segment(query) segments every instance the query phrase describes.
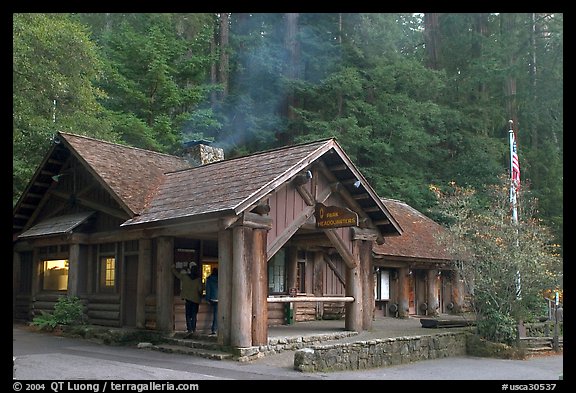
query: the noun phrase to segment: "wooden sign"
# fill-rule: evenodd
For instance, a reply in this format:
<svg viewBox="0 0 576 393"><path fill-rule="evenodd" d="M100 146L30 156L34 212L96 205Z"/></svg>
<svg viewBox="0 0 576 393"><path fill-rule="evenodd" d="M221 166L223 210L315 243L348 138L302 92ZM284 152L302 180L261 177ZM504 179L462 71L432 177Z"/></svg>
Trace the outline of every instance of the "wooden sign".
<svg viewBox="0 0 576 393"><path fill-rule="evenodd" d="M316 226L323 229L336 228L352 226L358 226L358 214L346 208L335 206L326 206L321 203L316 203L315 210Z"/></svg>

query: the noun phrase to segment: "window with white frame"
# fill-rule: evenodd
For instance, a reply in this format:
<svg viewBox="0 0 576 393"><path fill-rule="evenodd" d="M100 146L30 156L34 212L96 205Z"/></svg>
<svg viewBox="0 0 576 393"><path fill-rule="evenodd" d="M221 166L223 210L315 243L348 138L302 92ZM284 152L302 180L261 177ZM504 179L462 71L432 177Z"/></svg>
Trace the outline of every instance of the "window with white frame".
<svg viewBox="0 0 576 393"><path fill-rule="evenodd" d="M379 268L376 272L375 278L376 280L375 290L375 294L376 300L389 300L390 296L390 272L391 271Z"/></svg>
<svg viewBox="0 0 576 393"><path fill-rule="evenodd" d="M269 294L277 294L286 292L286 288L285 281L286 283L285 264L285 253L284 249L280 249L274 256L268 265L268 282Z"/></svg>

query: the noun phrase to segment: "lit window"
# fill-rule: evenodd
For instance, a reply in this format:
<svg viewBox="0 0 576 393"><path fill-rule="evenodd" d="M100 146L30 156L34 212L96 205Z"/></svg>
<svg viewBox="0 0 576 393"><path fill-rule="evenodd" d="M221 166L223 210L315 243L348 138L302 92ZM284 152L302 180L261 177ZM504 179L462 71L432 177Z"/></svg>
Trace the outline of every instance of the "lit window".
<svg viewBox="0 0 576 393"><path fill-rule="evenodd" d="M115 258L113 257L105 257L104 260L104 267L105 265L104 271L105 275L104 284L106 288L111 288L115 286Z"/></svg>
<svg viewBox="0 0 576 393"><path fill-rule="evenodd" d="M68 260L45 260L43 263L43 290L67 290L68 278Z"/></svg>

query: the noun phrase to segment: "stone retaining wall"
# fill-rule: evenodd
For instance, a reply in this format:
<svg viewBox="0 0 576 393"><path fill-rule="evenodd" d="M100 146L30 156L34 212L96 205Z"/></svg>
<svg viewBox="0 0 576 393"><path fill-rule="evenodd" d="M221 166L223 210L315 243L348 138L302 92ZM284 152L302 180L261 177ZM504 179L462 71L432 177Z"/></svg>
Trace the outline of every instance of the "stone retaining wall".
<svg viewBox="0 0 576 393"><path fill-rule="evenodd" d="M441 358L453 356L462 356L466 354L466 333L444 333L432 335L378 339L350 343L323 345L318 345L296 350L294 358L294 369L305 372L338 371L355 370L396 365L423 360Z"/></svg>
<svg viewBox="0 0 576 393"><path fill-rule="evenodd" d="M357 335L359 333L352 331L347 331L345 332L299 337L292 337L274 338L268 340L268 345L248 347L246 348L236 348L233 352L237 360L242 362L254 360L265 356L277 354L286 351L300 349L318 345L327 340L336 340Z"/></svg>
<svg viewBox="0 0 576 393"><path fill-rule="evenodd" d="M525 329L525 337L548 337L553 336L554 332L554 328L555 322L553 321L545 321L547 322L533 323L527 323L524 325ZM558 322L558 334L563 337L563 322Z"/></svg>

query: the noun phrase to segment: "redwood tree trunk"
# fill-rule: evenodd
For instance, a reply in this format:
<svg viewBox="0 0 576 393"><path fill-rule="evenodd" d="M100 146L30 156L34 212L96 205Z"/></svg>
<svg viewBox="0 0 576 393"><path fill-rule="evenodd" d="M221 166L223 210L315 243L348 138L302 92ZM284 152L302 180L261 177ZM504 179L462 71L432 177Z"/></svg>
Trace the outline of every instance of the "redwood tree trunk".
<svg viewBox="0 0 576 393"><path fill-rule="evenodd" d="M439 13L424 13L424 33L425 45L427 56L426 64L428 68L436 70L439 69L439 48L440 44L439 23Z"/></svg>

